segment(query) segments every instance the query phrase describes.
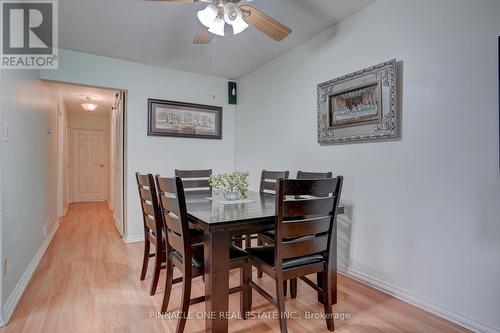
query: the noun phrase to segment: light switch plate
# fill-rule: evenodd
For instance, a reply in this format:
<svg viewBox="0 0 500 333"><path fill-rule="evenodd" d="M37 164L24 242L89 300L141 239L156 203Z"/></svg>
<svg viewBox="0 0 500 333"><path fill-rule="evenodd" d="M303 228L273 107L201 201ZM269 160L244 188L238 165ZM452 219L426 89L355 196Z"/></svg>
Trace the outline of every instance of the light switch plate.
<svg viewBox="0 0 500 333"><path fill-rule="evenodd" d="M3 125L3 138L4 142L8 142L9 140L9 130L8 123L4 122Z"/></svg>

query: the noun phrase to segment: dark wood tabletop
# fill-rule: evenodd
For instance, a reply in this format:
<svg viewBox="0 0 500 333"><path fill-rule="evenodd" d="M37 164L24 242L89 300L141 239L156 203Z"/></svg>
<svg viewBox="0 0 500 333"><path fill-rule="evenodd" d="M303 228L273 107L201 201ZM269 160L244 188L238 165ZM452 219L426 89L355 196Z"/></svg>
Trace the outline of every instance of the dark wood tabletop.
<svg viewBox="0 0 500 333"><path fill-rule="evenodd" d="M233 204L224 204L212 201L208 192L202 193L196 193L190 194L186 191L186 200L188 213L192 219L202 224L208 225L211 227L243 221L248 222L250 221L261 220L267 221L274 220L275 214L275 195L256 192L249 192L247 199L253 202ZM345 209L341 206L338 213L343 214Z"/></svg>

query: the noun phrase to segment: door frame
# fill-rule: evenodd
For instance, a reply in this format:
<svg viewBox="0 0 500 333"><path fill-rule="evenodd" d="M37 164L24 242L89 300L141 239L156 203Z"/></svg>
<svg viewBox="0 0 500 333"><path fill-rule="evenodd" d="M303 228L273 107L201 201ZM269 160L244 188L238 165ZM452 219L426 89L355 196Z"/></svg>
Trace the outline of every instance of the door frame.
<svg viewBox="0 0 500 333"><path fill-rule="evenodd" d="M121 233L118 227L121 238L122 237L127 234L127 206L126 202L127 198L127 142L128 124L127 120L128 116L128 89L103 86L85 84L73 82L45 79L41 79L41 81L85 87L104 89L120 92L122 96L121 101L122 111L119 115L119 130L121 134L120 141L117 142L121 157L120 161L121 163L120 174L118 178L120 181L121 190L122 194L120 198L115 195L115 200L121 200L121 221L117 220L115 214L116 223L121 226ZM72 191L70 188L70 168L69 164L71 160L70 156L68 156L67 165L68 171L67 175L68 177L66 193L67 203L69 204ZM68 140L68 148L71 141L71 136L70 129L66 121L67 137L65 138L58 137L58 140ZM63 197L58 194L58 198ZM57 187L59 189L58 184Z"/></svg>
<svg viewBox="0 0 500 333"><path fill-rule="evenodd" d="M61 103L58 103L57 108L57 174L57 217L59 218L65 215L65 211L66 207L64 207L67 200L65 191L64 186L64 171L62 171L66 168L65 153L65 132L66 130L63 112L61 107Z"/></svg>

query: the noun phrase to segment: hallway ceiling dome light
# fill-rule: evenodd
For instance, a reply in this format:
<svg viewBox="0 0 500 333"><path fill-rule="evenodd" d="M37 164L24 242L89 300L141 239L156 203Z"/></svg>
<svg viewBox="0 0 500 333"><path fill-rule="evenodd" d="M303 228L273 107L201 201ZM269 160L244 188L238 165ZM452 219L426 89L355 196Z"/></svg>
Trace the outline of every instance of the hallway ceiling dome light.
<svg viewBox="0 0 500 333"><path fill-rule="evenodd" d="M86 99L81 103L81 107L86 111L89 112L93 111L97 109L98 105L93 102L91 97L86 97Z"/></svg>

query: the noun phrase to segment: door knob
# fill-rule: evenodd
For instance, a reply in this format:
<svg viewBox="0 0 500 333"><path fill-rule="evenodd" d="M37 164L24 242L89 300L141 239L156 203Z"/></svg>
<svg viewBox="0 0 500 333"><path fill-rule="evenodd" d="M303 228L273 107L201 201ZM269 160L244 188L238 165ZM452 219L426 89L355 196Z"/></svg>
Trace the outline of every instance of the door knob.
<svg viewBox="0 0 500 333"><path fill-rule="evenodd" d="M100 167L103 168L105 166L102 164L100 164Z"/></svg>

